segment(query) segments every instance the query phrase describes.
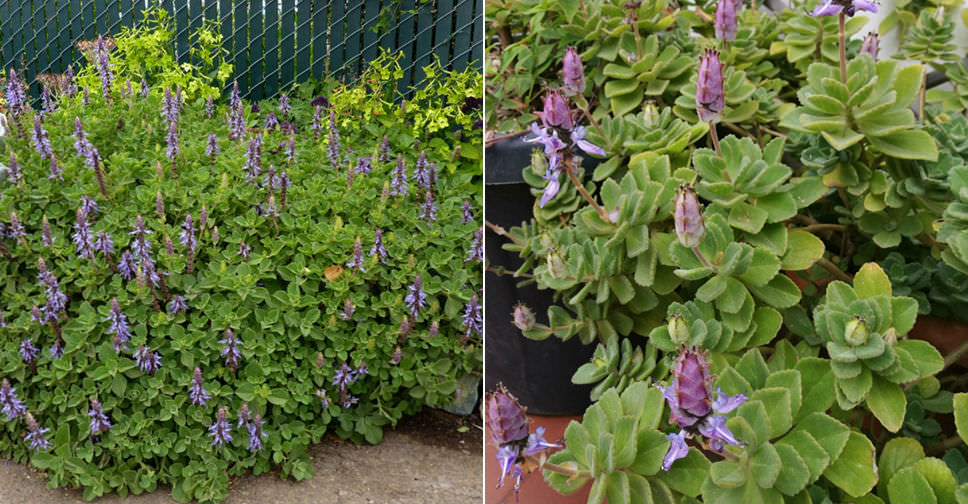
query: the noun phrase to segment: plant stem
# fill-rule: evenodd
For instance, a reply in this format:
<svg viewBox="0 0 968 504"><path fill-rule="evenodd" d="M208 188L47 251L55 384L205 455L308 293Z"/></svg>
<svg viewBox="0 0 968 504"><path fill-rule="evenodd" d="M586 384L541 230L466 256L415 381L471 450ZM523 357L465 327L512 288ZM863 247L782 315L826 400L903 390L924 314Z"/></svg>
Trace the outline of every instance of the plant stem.
<svg viewBox="0 0 968 504"><path fill-rule="evenodd" d="M750 137L755 139L755 135L731 123L723 123L726 127L736 133L741 135Z"/></svg>
<svg viewBox="0 0 968 504"><path fill-rule="evenodd" d="M918 117L921 122L925 124L925 110L924 112L925 105L927 84L926 80L927 76L927 67L925 66L922 70L921 83L919 92L918 113Z"/></svg>
<svg viewBox="0 0 968 504"><path fill-rule="evenodd" d="M522 246L526 244L515 237L511 235L502 227L485 220L485 225L493 231L500 236L504 237L512 241L516 244Z"/></svg>
<svg viewBox="0 0 968 504"><path fill-rule="evenodd" d="M529 130L525 130L498 136L488 139L485 143L485 147L489 147L497 143L506 139L512 138L526 134Z"/></svg>
<svg viewBox="0 0 968 504"><path fill-rule="evenodd" d="M591 476L587 471L583 471L544 461L543 462L538 458L534 456L528 456L527 459L540 467L541 469L569 476Z"/></svg>
<svg viewBox="0 0 968 504"><path fill-rule="evenodd" d="M966 353L968 353L968 342L964 342L950 353L944 357L944 367L943 369L948 367L952 364L956 362Z"/></svg>
<svg viewBox="0 0 968 504"><path fill-rule="evenodd" d="M717 154L721 157L722 155L719 142L718 135L714 121L709 121L710 132L710 136L715 150Z"/></svg>
<svg viewBox="0 0 968 504"><path fill-rule="evenodd" d="M588 111L587 106L579 106L579 108L590 123L594 127L596 131L602 138L606 142L606 150L611 150L612 145L612 141L605 135L601 128L599 124L591 115Z"/></svg>
<svg viewBox="0 0 968 504"><path fill-rule="evenodd" d="M566 163L565 170L570 179L584 199L597 211L601 218L606 223L610 223L608 212L603 208L594 200L574 174L572 169L571 162Z"/></svg>
<svg viewBox="0 0 968 504"><path fill-rule="evenodd" d="M940 442L925 449L927 455L940 455L949 449L956 447L964 443L959 436L953 436L948 438L947 438Z"/></svg>
<svg viewBox="0 0 968 504"><path fill-rule="evenodd" d="M811 232L818 231L847 231L847 226L842 224L822 223L817 224L812 224L796 229L803 231Z"/></svg>
<svg viewBox="0 0 968 504"><path fill-rule="evenodd" d="M850 283L853 281L852 277L839 268L839 267L827 258L822 257L816 261L821 266L828 272L838 279Z"/></svg>
<svg viewBox="0 0 968 504"><path fill-rule="evenodd" d="M839 22L839 50L840 68L841 82L846 85L846 47L845 24L845 18L846 14L842 8L838 16Z"/></svg>
<svg viewBox="0 0 968 504"><path fill-rule="evenodd" d="M704 267L706 267L715 272L718 269L711 263L707 259L697 246L696 246L691 249L700 261Z"/></svg>

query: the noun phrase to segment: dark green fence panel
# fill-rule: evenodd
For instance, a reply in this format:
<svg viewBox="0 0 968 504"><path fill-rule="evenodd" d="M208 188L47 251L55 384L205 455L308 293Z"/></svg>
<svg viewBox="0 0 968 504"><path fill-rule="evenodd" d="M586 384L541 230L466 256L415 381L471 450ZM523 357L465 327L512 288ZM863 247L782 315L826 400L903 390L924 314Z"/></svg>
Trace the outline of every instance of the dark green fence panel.
<svg viewBox="0 0 968 504"><path fill-rule="evenodd" d="M85 58L77 46L77 42L94 40L98 35L117 35L123 28L143 22L143 12L150 7L158 6L168 11L174 30L172 46L176 58L182 62L192 61L190 46L193 31L211 20L223 36L223 46L235 68L234 76L243 95L255 99L273 96L296 82L329 75L347 82L356 79L382 48L403 53L401 63L405 76L399 87L402 92L424 79L422 68L438 57L446 68L462 70L471 64L480 64L483 56L483 0L79 0L0 0L0 68L23 70L32 84L40 73L64 73L68 65L81 66ZM32 92L37 93L39 86L31 85Z"/></svg>

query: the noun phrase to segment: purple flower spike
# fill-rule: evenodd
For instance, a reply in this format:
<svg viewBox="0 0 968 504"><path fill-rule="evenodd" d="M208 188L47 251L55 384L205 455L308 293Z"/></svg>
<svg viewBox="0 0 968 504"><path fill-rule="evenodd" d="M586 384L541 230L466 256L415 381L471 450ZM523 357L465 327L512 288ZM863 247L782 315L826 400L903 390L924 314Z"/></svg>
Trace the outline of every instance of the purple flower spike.
<svg viewBox="0 0 968 504"><path fill-rule="evenodd" d="M213 98L210 94L207 98L205 106L206 117L210 119L213 117L215 109L214 104Z"/></svg>
<svg viewBox="0 0 968 504"><path fill-rule="evenodd" d="M26 406L18 398L16 394L16 388L11 386L8 380L5 377L0 384L0 409L0 413L4 414L9 422L27 413Z"/></svg>
<svg viewBox="0 0 968 504"><path fill-rule="evenodd" d="M207 400L212 399L202 385L204 381L201 369L195 366L193 376L192 383L189 389L190 398L193 405L200 405L207 406Z"/></svg>
<svg viewBox="0 0 968 504"><path fill-rule="evenodd" d="M23 174L19 166L19 163L14 152L11 150L9 161L9 165L8 167L11 179L15 184L19 184L23 177Z"/></svg>
<svg viewBox="0 0 968 504"><path fill-rule="evenodd" d="M48 354L49 358L54 359L58 359L62 358L64 353L63 343L59 338L53 344L50 349Z"/></svg>
<svg viewBox="0 0 968 504"><path fill-rule="evenodd" d="M230 96L230 100L229 104L230 108L234 108L241 107L242 105L241 99L240 95L237 81L233 81L233 89Z"/></svg>
<svg viewBox="0 0 968 504"><path fill-rule="evenodd" d="M138 350L135 352L134 356L136 363L142 371L152 376L160 369L162 356L157 352L152 352L145 346L139 346Z"/></svg>
<svg viewBox="0 0 968 504"><path fill-rule="evenodd" d="M34 119L34 124L32 136L36 151L40 154L41 159L49 159L54 155L49 137L48 131L43 126L41 118L38 114Z"/></svg>
<svg viewBox="0 0 968 504"><path fill-rule="evenodd" d="M261 450L262 446L262 439L266 438L267 434L263 430L263 423L264 423L260 414L256 413L252 421L247 426L249 437L249 443L248 447L251 453Z"/></svg>
<svg viewBox="0 0 968 504"><path fill-rule="evenodd" d="M699 245L704 234L704 227L701 209L697 196L693 189L687 186L680 186L675 200L674 213L674 223L678 240L685 248L693 248Z"/></svg>
<svg viewBox="0 0 968 504"><path fill-rule="evenodd" d="M291 110L290 108L289 99L285 93L280 96L279 102L278 109L283 116L285 117L289 115Z"/></svg>
<svg viewBox="0 0 968 504"><path fill-rule="evenodd" d="M27 337L21 342L19 351L21 356L25 363L29 364L33 364L37 357L39 351L32 343L31 338Z"/></svg>
<svg viewBox="0 0 968 504"><path fill-rule="evenodd" d="M819 6L810 14L815 17L839 15L843 9L847 16L853 16L859 10L868 11L874 13L878 12L876 3L866 0L827 0Z"/></svg>
<svg viewBox="0 0 968 504"><path fill-rule="evenodd" d="M243 261L247 261L251 252L251 247L243 241L240 242L238 254L243 257Z"/></svg>
<svg viewBox="0 0 968 504"><path fill-rule="evenodd" d="M406 171L406 167L402 155L398 155L396 167L393 173L393 178L391 182L391 186L390 195L408 195L408 183Z"/></svg>
<svg viewBox="0 0 968 504"><path fill-rule="evenodd" d="M425 200L421 212L421 218L425 221L428 226L437 221L436 215L437 207L435 203L435 198L433 193L430 189L425 192Z"/></svg>
<svg viewBox="0 0 968 504"><path fill-rule="evenodd" d="M674 461L685 457L688 455L689 449L685 441L687 434L684 430L677 433L668 434L667 438L670 442L670 447L663 460L662 470L669 471Z"/></svg>
<svg viewBox="0 0 968 504"><path fill-rule="evenodd" d="M271 112L266 116L265 127L266 130L270 131L279 126L279 122L277 117L275 113Z"/></svg>
<svg viewBox="0 0 968 504"><path fill-rule="evenodd" d="M362 272L366 271L363 266L364 262L361 239L357 237L354 242L352 258L345 264L349 268L355 268Z"/></svg>
<svg viewBox="0 0 968 504"><path fill-rule="evenodd" d="M879 42L877 33L871 32L870 31L863 41L860 50L860 54L868 54L876 61L878 56L879 48Z"/></svg>
<svg viewBox="0 0 968 504"><path fill-rule="evenodd" d="M340 315L343 320L351 320L353 315L355 311L355 307L350 299L347 298L344 303L344 307Z"/></svg>
<svg viewBox="0 0 968 504"><path fill-rule="evenodd" d="M227 411L223 406L218 409L216 421L209 427L209 436L213 438L211 445L219 448L223 445L231 442L233 438L230 432L231 428L230 424L226 421L227 415Z"/></svg>
<svg viewBox="0 0 968 504"><path fill-rule="evenodd" d="M10 69L7 78L7 86L5 94L7 105L15 118L21 116L25 111L27 106L25 88L23 83L18 76L14 69Z"/></svg>
<svg viewBox="0 0 968 504"><path fill-rule="evenodd" d="M574 47L567 48L562 62L564 90L565 94L569 96L580 95L584 94L585 84L585 76L583 70L583 64L580 56Z"/></svg>
<svg viewBox="0 0 968 504"><path fill-rule="evenodd" d="M45 288L46 303L44 309L44 314L43 323L55 322L60 318L60 314L66 310L68 299L66 295L60 290L58 279L53 273L48 271L42 258L38 258L38 265L39 273L38 277Z"/></svg>
<svg viewBox="0 0 968 504"><path fill-rule="evenodd" d="M329 141L327 146L331 167L337 169L341 167L340 158L340 139L335 117L335 112L330 109L329 136Z"/></svg>
<svg viewBox="0 0 968 504"><path fill-rule="evenodd" d="M56 156L52 156L50 159L50 165L48 179L55 180L63 181L63 177L62 175L63 171L60 167Z"/></svg>
<svg viewBox="0 0 968 504"><path fill-rule="evenodd" d="M426 158L426 153L422 150L415 165L414 173L413 177L416 184L421 188L427 190L431 189L430 173L428 172L429 164Z"/></svg>
<svg viewBox="0 0 968 504"><path fill-rule="evenodd" d="M110 322L108 333L114 337L114 350L119 353L122 349L127 350L126 343L131 337L130 329L126 315L122 311L119 303L116 298L112 298L110 311L108 316L105 320Z"/></svg>
<svg viewBox="0 0 968 504"><path fill-rule="evenodd" d="M53 247L55 239L52 234L49 222L45 213L42 218L42 243L45 247L49 248Z"/></svg>
<svg viewBox="0 0 968 504"><path fill-rule="evenodd" d="M313 117L312 128L313 133L314 131L314 139L318 140L322 132L322 113L323 109L320 105L316 105Z"/></svg>
<svg viewBox="0 0 968 504"><path fill-rule="evenodd" d="M250 414L247 402L243 402L238 413L238 422L236 427L239 428L251 421L251 414Z"/></svg>
<svg viewBox="0 0 968 504"><path fill-rule="evenodd" d="M243 108L240 101L239 106L231 107L228 124L230 132L229 138L235 140L240 140L244 138L245 134L245 120Z"/></svg>
<svg viewBox="0 0 968 504"><path fill-rule="evenodd" d="M725 98L723 88L723 81L722 66L718 51L711 49L707 49L704 55L700 57L700 64L698 73L696 97L697 111L700 120L705 122L709 121L718 122L725 107Z"/></svg>
<svg viewBox="0 0 968 504"><path fill-rule="evenodd" d="M24 243L24 239L26 235L24 227L15 212L11 212L10 217L10 225L8 232L8 236L16 240L21 243Z"/></svg>
<svg viewBox="0 0 968 504"><path fill-rule="evenodd" d="M388 162L391 158L391 154L388 136L384 134L379 150L379 162Z"/></svg>
<svg viewBox="0 0 968 504"><path fill-rule="evenodd" d="M471 246L467 253L467 257L465 258L465 262L472 261L483 261L483 228L479 228L474 231Z"/></svg>
<svg viewBox="0 0 968 504"><path fill-rule="evenodd" d="M187 312L188 306L186 302L184 297L180 295L176 295L172 297L168 307L169 314L174 315L180 313Z"/></svg>
<svg viewBox="0 0 968 504"><path fill-rule="evenodd" d="M78 255L87 259L94 260L94 252L95 246L94 241L87 218L87 214L83 210L81 206L76 213L76 223L74 227L75 232L72 236Z"/></svg>
<svg viewBox="0 0 968 504"><path fill-rule="evenodd" d="M482 307L479 302L478 296L475 292L465 307L462 318L462 325L465 329L464 340L468 340L473 334L482 335L483 327Z"/></svg>
<svg viewBox="0 0 968 504"><path fill-rule="evenodd" d="M236 337L231 329L226 329L224 338L218 342L224 346L220 354L225 358L225 365L234 373L238 366L241 355L239 347L242 342Z"/></svg>
<svg viewBox="0 0 968 504"><path fill-rule="evenodd" d="M81 199L81 203L80 208L83 212L85 216L91 216L99 210L99 206L91 197L87 195L83 195Z"/></svg>
<svg viewBox="0 0 968 504"><path fill-rule="evenodd" d="M543 126L547 128L558 127L567 130L573 129L574 123L568 104L566 100L559 91L554 91L546 94L543 101L544 109L536 114L542 119Z"/></svg>
<svg viewBox="0 0 968 504"><path fill-rule="evenodd" d="M722 40L727 41L735 40L737 29L737 12L736 0L719 0L716 11L714 27L716 37Z"/></svg>
<svg viewBox="0 0 968 504"><path fill-rule="evenodd" d="M179 142L177 130L177 123L173 122L169 124L168 134L166 138L167 146L167 150L166 154L168 159L174 163L179 153Z"/></svg>
<svg viewBox="0 0 968 504"><path fill-rule="evenodd" d="M355 174L359 174L363 175L371 173L372 167L372 156L366 156L364 157L359 157L357 160L357 165L355 170Z"/></svg>
<svg viewBox="0 0 968 504"><path fill-rule="evenodd" d="M420 309L423 309L426 305L426 294L422 289L421 275L416 275L413 284L408 289L408 294L405 296L404 301L408 307L411 315L413 319L416 319Z"/></svg>
<svg viewBox="0 0 968 504"><path fill-rule="evenodd" d="M36 451L34 452L47 451L51 448L51 442L45 439L45 435L49 432L49 428L40 428L32 415L28 412L26 415L26 424L28 432L24 437L24 441L29 444L29 449Z"/></svg>
<svg viewBox="0 0 968 504"><path fill-rule="evenodd" d="M316 396L320 398L321 402L323 408L328 408L330 405L330 401L328 397L325 389L320 389L316 391Z"/></svg>
<svg viewBox="0 0 968 504"><path fill-rule="evenodd" d="M48 115L56 110L57 104L53 100L48 86L44 86L41 97L42 110L42 114L38 115Z"/></svg>
<svg viewBox="0 0 968 504"><path fill-rule="evenodd" d="M65 93L67 96L72 98L76 96L78 91L77 86L75 80L75 74L73 70L72 65L69 65L65 73L67 84L65 91Z"/></svg>
<svg viewBox="0 0 968 504"><path fill-rule="evenodd" d="M176 101L171 91L171 87L166 87L162 104L162 118L163 116L170 125L178 122L179 114L179 105Z"/></svg>
<svg viewBox="0 0 968 504"><path fill-rule="evenodd" d="M149 94L150 93L150 89L148 84L144 78L143 77L140 83L140 89L142 97L146 98Z"/></svg>
<svg viewBox="0 0 968 504"><path fill-rule="evenodd" d="M525 408L520 405L518 400L500 383L496 391L488 394L485 400L486 420L492 442L498 446L497 458L501 468L501 474L498 486L502 486L507 476L517 479L515 489L519 486L523 471L521 465L523 457L533 456L543 451L560 445L548 442L543 438L545 430L539 427L534 434L529 434L528 420Z"/></svg>
<svg viewBox="0 0 968 504"><path fill-rule="evenodd" d="M136 265L130 251L124 251L122 254L117 266L120 274L126 280L130 280L136 276Z"/></svg>
<svg viewBox="0 0 968 504"><path fill-rule="evenodd" d="M105 98L109 98L114 77L111 68L109 53L104 40L102 36L99 36L96 42L97 65L102 87L102 93Z"/></svg>
<svg viewBox="0 0 968 504"><path fill-rule="evenodd" d="M92 399L90 402L90 408L88 413L90 421L90 435L94 440L98 440L100 435L108 431L113 426L103 411L101 403L96 399Z"/></svg>
<svg viewBox="0 0 968 504"><path fill-rule="evenodd" d="M382 243L382 230L378 228L375 231L375 235L374 244L369 252L369 256L378 255L380 264L386 264L386 259L388 256L388 254Z"/></svg>
<svg viewBox="0 0 968 504"><path fill-rule="evenodd" d="M261 172L262 168L261 147L263 142L261 134L257 134L255 137L251 138L248 145L248 149L245 155L246 161L245 170L246 168L246 181L254 184Z"/></svg>
<svg viewBox="0 0 968 504"><path fill-rule="evenodd" d="M469 201L465 200L463 203L462 212L463 210L461 223L466 224L474 221L473 212L473 208Z"/></svg>
<svg viewBox="0 0 968 504"><path fill-rule="evenodd" d="M94 244L94 249L102 254L103 257L108 258L114 251L114 246L112 237L106 231L98 231Z"/></svg>

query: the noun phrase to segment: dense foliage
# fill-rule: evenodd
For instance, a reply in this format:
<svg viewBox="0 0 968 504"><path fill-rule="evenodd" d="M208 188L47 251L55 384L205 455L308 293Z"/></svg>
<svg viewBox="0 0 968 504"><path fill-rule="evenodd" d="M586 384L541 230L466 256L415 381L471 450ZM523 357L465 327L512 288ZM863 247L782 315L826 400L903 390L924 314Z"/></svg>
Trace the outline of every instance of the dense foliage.
<svg viewBox="0 0 968 504"><path fill-rule="evenodd" d="M593 405L565 431L564 448L557 451L536 432L528 438L493 436L508 475L520 475L531 461L543 467L546 480L560 492L572 492L592 480L590 502L941 502L968 502L968 394L959 361L968 344L958 340L944 350L911 334L920 316L964 318L964 287L968 275L968 130L965 69L951 40L956 19L947 3L923 9L919 19L901 10L880 27L904 34L899 55L893 60L879 54L876 35L856 36L877 4L863 0L807 1L778 12L735 0L712 2L492 2L486 10L495 44L489 49L487 122L496 133L521 133L538 147L523 174L535 197L533 220L509 230L492 227L525 262L513 275L554 293L555 303L542 318L516 307L515 323L529 339L574 338L597 346L592 360L575 371L573 382L593 385ZM951 79L954 90L927 90L927 73L933 66ZM593 172L583 172L585 156L599 160Z"/></svg>
<svg viewBox="0 0 968 504"><path fill-rule="evenodd" d="M355 84L333 85L328 96L312 97L303 89L260 104L199 93L221 79L152 66L160 60L131 59L145 39L167 41L163 26L118 37L116 53L102 39L95 42L81 81L63 80L63 90L45 89L38 110L26 101L25 75L7 72L5 136L0 147L6 168L2 197L0 360L0 454L45 469L53 486L84 487L86 499L111 491L140 493L168 483L178 501L216 502L225 498L229 479L250 470L258 474L280 466L283 475L305 480L313 474L307 448L328 432L356 441L380 442L383 428L426 406L443 406L467 392L461 378L481 374L480 134L473 131L480 115L481 74L428 68L427 88L402 105L396 92L399 64L386 54Z"/></svg>

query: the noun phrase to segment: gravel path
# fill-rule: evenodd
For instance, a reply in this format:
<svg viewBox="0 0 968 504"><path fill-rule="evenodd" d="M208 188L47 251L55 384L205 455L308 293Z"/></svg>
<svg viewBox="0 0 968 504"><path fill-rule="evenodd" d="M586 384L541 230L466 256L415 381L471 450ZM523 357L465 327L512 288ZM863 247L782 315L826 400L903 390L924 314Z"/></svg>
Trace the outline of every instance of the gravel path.
<svg viewBox="0 0 968 504"><path fill-rule="evenodd" d="M224 504L423 504L427 503L478 504L482 501L482 448L479 418L456 417L439 411L430 411L401 422L396 430L386 430L383 442L378 445L356 445L328 437L310 451L316 471L314 478L300 483L282 479L273 473L256 476L247 475L234 483ZM78 490L48 489L42 472L0 460L0 504L80 504L85 502ZM177 504L170 496L167 487L156 492L124 499L111 494L93 502L100 504ZM459 427L468 427L465 432L458 432Z"/></svg>

